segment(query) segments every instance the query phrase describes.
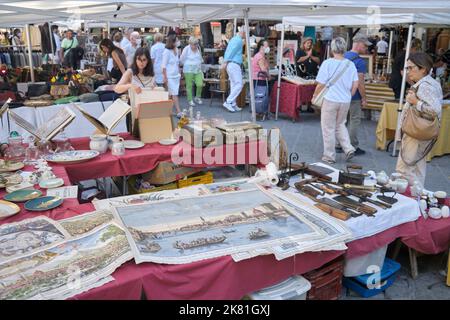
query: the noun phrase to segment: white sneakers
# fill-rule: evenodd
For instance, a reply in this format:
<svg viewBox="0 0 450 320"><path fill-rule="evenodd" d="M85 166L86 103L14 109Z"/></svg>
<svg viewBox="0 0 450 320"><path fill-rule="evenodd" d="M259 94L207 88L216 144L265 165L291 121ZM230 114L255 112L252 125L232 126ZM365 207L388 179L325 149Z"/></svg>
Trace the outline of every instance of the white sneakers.
<svg viewBox="0 0 450 320"><path fill-rule="evenodd" d="M190 101L188 102L189 106L194 107L195 107L195 103L192 101Z"/></svg>
<svg viewBox="0 0 450 320"><path fill-rule="evenodd" d="M202 102L201 98L197 97L194 98L195 103L200 105L203 104L203 100Z"/></svg>
<svg viewBox="0 0 450 320"><path fill-rule="evenodd" d="M234 112L236 111L231 104L230 104L225 101L223 105L224 109L225 108L230 112Z"/></svg>
<svg viewBox="0 0 450 320"><path fill-rule="evenodd" d="M242 110L241 108L236 105L238 104L234 104L234 105L227 103L229 102L224 102L223 106L230 112L238 112Z"/></svg>

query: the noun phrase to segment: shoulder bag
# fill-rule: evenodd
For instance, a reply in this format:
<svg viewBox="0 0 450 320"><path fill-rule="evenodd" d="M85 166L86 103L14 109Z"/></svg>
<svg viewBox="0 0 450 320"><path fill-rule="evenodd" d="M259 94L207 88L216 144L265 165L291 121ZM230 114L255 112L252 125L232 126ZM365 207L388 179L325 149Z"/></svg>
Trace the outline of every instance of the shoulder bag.
<svg viewBox="0 0 450 320"><path fill-rule="evenodd" d="M419 111L413 106L408 104L402 124L401 128L402 132L413 138L421 141L425 141L432 140L437 138L439 134L440 125L439 124L439 120L436 114L424 111Z"/></svg>
<svg viewBox="0 0 450 320"><path fill-rule="evenodd" d="M346 64L339 74L338 72L338 74L334 77L333 76L329 79L332 81L328 81L325 85L324 88L320 91L318 95L313 98L311 102L313 106L314 106L318 109L321 109L324 99L325 96L328 92L330 87L334 85L341 77L345 72L352 62L346 58L344 63ZM333 74L334 75L339 68L341 64L340 63Z"/></svg>

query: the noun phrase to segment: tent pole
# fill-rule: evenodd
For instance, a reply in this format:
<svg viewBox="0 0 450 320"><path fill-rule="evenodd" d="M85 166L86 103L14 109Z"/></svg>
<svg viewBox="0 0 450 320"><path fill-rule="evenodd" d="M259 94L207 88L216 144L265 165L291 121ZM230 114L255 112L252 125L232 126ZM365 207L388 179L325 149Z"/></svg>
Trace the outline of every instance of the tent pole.
<svg viewBox="0 0 450 320"><path fill-rule="evenodd" d="M26 31L26 36L28 52L29 65L30 69L31 81L33 83L35 82L35 78L33 66L32 53L31 35L30 32L30 25L28 24L27 23L25 27Z"/></svg>
<svg viewBox="0 0 450 320"><path fill-rule="evenodd" d="M282 62L283 50L284 46L285 26L283 22L282 23L282 27L281 40L279 56L278 67L278 73L277 90L276 107L276 111L275 120L278 120L279 102L280 94L281 82Z"/></svg>
<svg viewBox="0 0 450 320"><path fill-rule="evenodd" d="M249 9L247 7L244 11L245 26L246 46L247 59L248 67L248 74L250 93L250 101L252 113L252 122L256 122L256 112L255 101L254 88L252 76L252 70L250 45L249 36L249 30L248 13Z"/></svg>
<svg viewBox="0 0 450 320"><path fill-rule="evenodd" d="M413 24L410 24L409 26L407 42L405 57L404 64L402 80L401 89L400 99L398 109L398 114L396 130L395 134L393 151L392 156L396 157L396 154L397 142L401 141L400 130L400 126L402 110L406 85L406 80L407 76L406 71L407 61L409 57L412 38L413 28Z"/></svg>
<svg viewBox="0 0 450 320"><path fill-rule="evenodd" d="M56 53L56 44L55 47L55 52L53 52L53 45L54 41L53 36L51 29L51 22L48 22L49 28L50 41L51 49L52 54L51 55L52 59L51 57L52 64L54 64L54 56Z"/></svg>
<svg viewBox="0 0 450 320"><path fill-rule="evenodd" d="M110 21L107 21L107 37L110 38L112 38L110 36L110 32L111 26L110 25Z"/></svg>
<svg viewBox="0 0 450 320"><path fill-rule="evenodd" d="M233 24L234 22L233 26L234 30L233 29L234 33L233 31L233 36L235 36L237 32L237 18L234 18L234 20Z"/></svg>
<svg viewBox="0 0 450 320"><path fill-rule="evenodd" d="M392 70L391 69L391 58L392 52L393 34L393 30L391 30L390 33L389 43L388 52L387 70L386 72L387 74L391 74Z"/></svg>

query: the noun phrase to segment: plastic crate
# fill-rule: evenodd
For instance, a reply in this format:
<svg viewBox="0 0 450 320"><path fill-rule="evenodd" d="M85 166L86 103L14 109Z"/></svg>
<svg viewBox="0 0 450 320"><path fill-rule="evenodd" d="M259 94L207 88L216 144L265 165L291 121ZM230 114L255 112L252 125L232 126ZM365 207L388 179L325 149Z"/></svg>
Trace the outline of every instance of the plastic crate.
<svg viewBox="0 0 450 320"><path fill-rule="evenodd" d="M306 300L306 296L309 289L310 290L311 286L310 282L301 276L292 276L284 281L275 285L268 287L256 292L249 294L248 297L252 300Z"/></svg>
<svg viewBox="0 0 450 320"><path fill-rule="evenodd" d="M177 182L178 186L178 188L182 188L194 185L212 183L213 181L213 173L211 172L202 172L193 175L189 177L185 177L185 178L180 180Z"/></svg>
<svg viewBox="0 0 450 320"><path fill-rule="evenodd" d="M386 258L382 269L379 274L380 284L380 288L369 288L367 283L371 282L369 277L379 276L376 274L368 274L355 277L344 277L343 282L343 286L355 292L361 296L366 298L371 297L380 293L384 291L394 283L396 279L397 274L401 267L400 264L390 259Z"/></svg>
<svg viewBox="0 0 450 320"><path fill-rule="evenodd" d="M309 272L303 275L311 284L311 288L307 296L307 300L337 300L341 294L342 286L342 281L344 265L344 261L342 256L326 264L322 267L318 269Z"/></svg>
<svg viewBox="0 0 450 320"><path fill-rule="evenodd" d="M128 180L129 194L137 194L153 192L168 190L177 189L178 187L176 182L164 185L159 186L155 186L152 188L145 189L143 188L136 188L136 184L137 176L130 176Z"/></svg>

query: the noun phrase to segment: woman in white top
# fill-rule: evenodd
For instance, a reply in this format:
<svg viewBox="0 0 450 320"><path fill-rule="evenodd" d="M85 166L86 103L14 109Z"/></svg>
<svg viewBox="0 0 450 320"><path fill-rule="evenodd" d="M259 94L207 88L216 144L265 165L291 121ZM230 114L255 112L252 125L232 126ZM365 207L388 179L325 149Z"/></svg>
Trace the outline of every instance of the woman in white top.
<svg viewBox="0 0 450 320"><path fill-rule="evenodd" d="M314 94L314 98L326 86L330 86L325 96L321 111L321 121L324 149L322 160L330 164L335 163L335 147L337 139L346 155L346 160L350 159L354 156L355 148L351 145L348 131L345 125L351 100L358 87L358 77L356 68L352 62L343 56L346 50L346 41L340 37L336 37L331 43L331 49L333 57L323 62L316 77L317 85ZM329 84L335 80L335 84Z"/></svg>
<svg viewBox="0 0 450 320"><path fill-rule="evenodd" d="M114 89L115 92L121 94L126 92L132 88L137 94L141 93L143 88L149 88L153 89L155 85L153 67L152 62L150 58L149 51L145 48L138 48L136 52L132 62L131 69L128 69L123 75L118 83Z"/></svg>
<svg viewBox="0 0 450 320"><path fill-rule="evenodd" d="M178 95L179 93L180 80L181 76L179 68L179 62L178 49L179 43L175 35L169 35L166 42L166 46L163 55L162 65L161 65L163 76L164 82L167 86L169 94L172 98L176 109L177 115L180 118L182 115L180 108Z"/></svg>
<svg viewBox="0 0 450 320"><path fill-rule="evenodd" d="M202 54L198 45L198 39L192 36L189 39L189 45L184 48L180 58L180 61L183 66L183 71L185 79L186 85L187 99L190 106L195 106L195 103L202 104L201 96L202 92L203 82L203 73L201 69L201 66L203 62ZM193 83L195 83L196 89L196 95L194 101L192 95L192 91Z"/></svg>

